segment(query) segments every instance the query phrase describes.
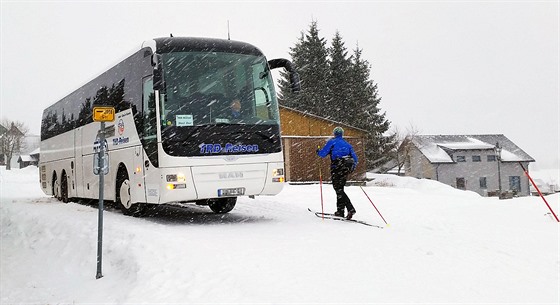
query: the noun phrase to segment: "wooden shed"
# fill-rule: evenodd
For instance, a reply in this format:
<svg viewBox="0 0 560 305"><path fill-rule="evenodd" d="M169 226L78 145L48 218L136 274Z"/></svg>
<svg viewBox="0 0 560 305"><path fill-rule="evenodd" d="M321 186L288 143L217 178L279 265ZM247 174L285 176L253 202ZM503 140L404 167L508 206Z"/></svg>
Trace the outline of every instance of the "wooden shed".
<svg viewBox="0 0 560 305"><path fill-rule="evenodd" d="M280 106L281 131L285 164L286 178L287 182L314 182L319 181L319 175L321 171L323 181L330 181L330 158L328 157L322 159L315 154L318 146L323 147L328 140L333 137L332 131L337 125L344 129L344 137L353 147L358 157L359 161L357 168L348 178L349 181L364 181L366 169L365 163L365 138L367 133L365 130L300 111L291 108Z"/></svg>

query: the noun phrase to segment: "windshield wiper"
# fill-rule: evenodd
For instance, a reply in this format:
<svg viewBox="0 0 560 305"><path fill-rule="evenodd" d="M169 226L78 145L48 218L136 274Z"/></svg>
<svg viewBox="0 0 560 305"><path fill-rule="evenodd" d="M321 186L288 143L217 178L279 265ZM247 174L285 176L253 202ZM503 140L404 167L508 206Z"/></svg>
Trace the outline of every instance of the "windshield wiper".
<svg viewBox="0 0 560 305"><path fill-rule="evenodd" d="M270 141L268 142L273 143L275 142L274 138L274 134L270 135L268 135L262 132L258 131L254 132L254 133L264 139Z"/></svg>

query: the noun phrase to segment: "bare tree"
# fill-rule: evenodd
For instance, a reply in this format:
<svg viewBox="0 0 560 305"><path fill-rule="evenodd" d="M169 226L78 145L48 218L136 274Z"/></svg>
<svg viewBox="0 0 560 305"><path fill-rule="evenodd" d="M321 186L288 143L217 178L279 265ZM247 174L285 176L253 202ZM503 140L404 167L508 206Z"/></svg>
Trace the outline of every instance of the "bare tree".
<svg viewBox="0 0 560 305"><path fill-rule="evenodd" d="M5 156L6 170L11 170L11 159L14 154L18 154L25 148L25 144L24 139L28 132L28 129L24 123L19 121L12 121L8 119L2 119L2 131L3 131L0 135L0 153Z"/></svg>
<svg viewBox="0 0 560 305"><path fill-rule="evenodd" d="M409 157L410 152L413 146L412 140L419 132L417 128L411 124L406 130L407 131L402 132L398 127L394 127L394 132L397 143L396 149L392 151L394 160L396 161L398 172L399 175L403 167L404 167L407 157Z"/></svg>

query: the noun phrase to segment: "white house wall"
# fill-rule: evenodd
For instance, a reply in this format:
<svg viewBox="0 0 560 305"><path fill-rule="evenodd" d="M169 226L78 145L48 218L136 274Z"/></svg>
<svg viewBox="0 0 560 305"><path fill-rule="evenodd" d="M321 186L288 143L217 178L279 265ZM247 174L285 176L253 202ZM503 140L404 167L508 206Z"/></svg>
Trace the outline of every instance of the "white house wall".
<svg viewBox="0 0 560 305"><path fill-rule="evenodd" d="M406 174L413 177L430 179L439 181L457 188L457 178L464 178L466 183L466 190L474 191L485 197L490 192L499 190L498 179L498 161L488 161L487 156L495 154L493 150L476 150L456 151L452 157L456 161L458 156L465 156L465 162L445 163L430 163L424 155L418 149L414 148L410 150L410 164L406 168ZM529 180L525 175L520 165L516 162L501 162L500 167L502 191L510 190L510 176L518 176L520 179L521 190L520 195L529 195ZM480 183L480 177L486 177L486 188L481 188ZM481 162L473 162L472 156L480 156ZM528 167L528 162L523 162L523 166Z"/></svg>
<svg viewBox="0 0 560 305"><path fill-rule="evenodd" d="M435 175L435 171L432 164L429 161L422 153L419 149L415 147L411 147L409 154L410 159L405 161L405 175L419 178L436 179Z"/></svg>

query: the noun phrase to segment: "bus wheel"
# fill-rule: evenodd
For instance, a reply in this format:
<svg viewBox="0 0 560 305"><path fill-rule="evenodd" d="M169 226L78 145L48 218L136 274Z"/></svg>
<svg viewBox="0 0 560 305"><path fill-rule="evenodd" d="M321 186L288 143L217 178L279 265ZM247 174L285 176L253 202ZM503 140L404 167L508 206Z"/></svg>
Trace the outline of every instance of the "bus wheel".
<svg viewBox="0 0 560 305"><path fill-rule="evenodd" d="M59 183L57 177L56 172L53 173L52 184L52 193L53 197L58 199L59 201L60 199L60 192Z"/></svg>
<svg viewBox="0 0 560 305"><path fill-rule="evenodd" d="M131 216L141 216L142 212L142 208L141 204L131 204L130 187L130 182L128 176L125 169L120 169L117 175L117 180L116 199L117 203L121 210L124 215Z"/></svg>
<svg viewBox="0 0 560 305"><path fill-rule="evenodd" d="M214 199L208 201L208 204L211 210L216 213L221 214L227 213L231 211L235 206L237 199L237 197L228 197L224 198Z"/></svg>
<svg viewBox="0 0 560 305"><path fill-rule="evenodd" d="M64 171L61 177L60 190L60 200L65 203L68 203L69 200L68 195L68 188L67 177L65 173Z"/></svg>

